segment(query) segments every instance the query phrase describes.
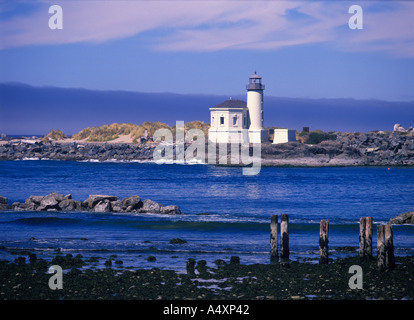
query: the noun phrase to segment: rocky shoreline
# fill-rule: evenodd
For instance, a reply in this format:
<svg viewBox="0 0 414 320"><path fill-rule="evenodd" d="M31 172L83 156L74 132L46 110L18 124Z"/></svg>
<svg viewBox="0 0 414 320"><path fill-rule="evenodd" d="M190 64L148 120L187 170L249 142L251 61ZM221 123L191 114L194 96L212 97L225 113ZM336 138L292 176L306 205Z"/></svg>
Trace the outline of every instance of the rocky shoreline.
<svg viewBox="0 0 414 320"><path fill-rule="evenodd" d="M181 214L180 208L176 205L169 205L165 206L149 199L142 200L136 195L125 198L121 200L116 196L104 195L90 195L85 201L74 200L70 194L66 195L52 192L45 196L31 196L23 203L15 202L11 205L8 204L7 198L0 196L0 211L4 210L25 211L50 211L54 212L58 211L67 212L74 211L83 212L81 211L100 213L108 212L123 213L152 213L172 215Z"/></svg>
<svg viewBox="0 0 414 320"><path fill-rule="evenodd" d="M332 135L336 139L326 140L316 144L311 144L296 142L281 144L262 143L261 157L263 166L414 166L414 136L396 131L394 132L345 133L336 133ZM45 143L38 139L31 140L23 139L16 139L7 141L0 141L0 160L24 160L31 159L79 161L152 161L154 151L158 144L153 142L137 144L129 143L118 143L104 142L106 143L72 141L68 142L54 141ZM228 164L230 164L230 148L228 148ZM191 143L186 143L184 147L188 147ZM206 143L206 155L209 148Z"/></svg>
<svg viewBox="0 0 414 320"><path fill-rule="evenodd" d="M82 256L56 255L51 262L37 258L36 254L30 253L28 263L25 256L19 256L14 262L0 261L0 279L7 279L0 288L0 299L5 300L182 300L344 300L414 300L414 287L410 281L414 275L414 256L396 257L396 268L389 272L379 272L375 260L361 260L357 257L334 260L328 264L318 264L291 261L283 263L243 265L236 259L222 262L215 267L207 267L204 260L192 261L195 268L187 269L186 275L170 270L162 270L158 268L146 269L124 269L110 265L102 269L94 269ZM48 267L56 263L68 272L63 273L63 284L60 290L52 290L47 286L52 275L47 273ZM349 285L352 274L349 267L359 265L363 271L363 289L352 289Z"/></svg>

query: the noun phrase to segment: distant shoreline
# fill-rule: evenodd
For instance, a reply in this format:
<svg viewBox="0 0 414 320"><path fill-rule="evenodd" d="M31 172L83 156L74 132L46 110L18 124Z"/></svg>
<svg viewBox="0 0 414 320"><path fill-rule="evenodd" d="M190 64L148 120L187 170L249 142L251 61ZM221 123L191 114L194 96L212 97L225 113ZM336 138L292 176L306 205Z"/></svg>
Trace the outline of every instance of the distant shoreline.
<svg viewBox="0 0 414 320"><path fill-rule="evenodd" d="M281 144L261 143L261 166L325 167L352 166L391 166L414 167L414 136L405 135L398 132L378 133L372 132L368 133L336 133L336 139L326 140L316 144L311 144L296 142L290 142ZM45 143L39 139L20 139L0 140L0 161L11 160L39 159L75 161L126 161L142 161L149 162L153 161L153 153L159 142L147 141L143 143L133 143L130 135L123 135L114 140L106 142L90 142L86 140L75 140L71 138L67 138L60 140L55 140ZM216 163L207 161L208 146L206 142L206 162L199 159L201 163L216 165L234 165L230 160L231 147L228 147L227 160L219 162L217 157ZM185 149L192 144L189 142L185 142ZM243 162L238 165L245 165Z"/></svg>

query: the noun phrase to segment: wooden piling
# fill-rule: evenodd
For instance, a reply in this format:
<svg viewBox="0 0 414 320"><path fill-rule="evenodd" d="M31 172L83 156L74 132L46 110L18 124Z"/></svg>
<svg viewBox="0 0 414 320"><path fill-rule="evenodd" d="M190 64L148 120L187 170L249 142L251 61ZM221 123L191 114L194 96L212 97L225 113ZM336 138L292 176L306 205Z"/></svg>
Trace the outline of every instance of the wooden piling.
<svg viewBox="0 0 414 320"><path fill-rule="evenodd" d="M270 239L270 246L271 244L270 254L271 262L276 261L277 261L278 257L278 237L277 233L278 217L277 215L271 215L271 219L270 228L271 232Z"/></svg>
<svg viewBox="0 0 414 320"><path fill-rule="evenodd" d="M281 216L280 231L281 235L280 239L281 241L280 245L281 249L281 259L289 259L289 249L288 220L288 215L286 214L282 214Z"/></svg>
<svg viewBox="0 0 414 320"><path fill-rule="evenodd" d="M373 229L372 231L373 225L373 218L371 217L365 217L366 222L365 225L365 257L370 259L371 257L372 259L372 239Z"/></svg>
<svg viewBox="0 0 414 320"><path fill-rule="evenodd" d="M321 220L320 223L319 247L319 263L322 264L327 264L328 262L328 236L329 224L329 220Z"/></svg>
<svg viewBox="0 0 414 320"><path fill-rule="evenodd" d="M360 223L359 244L359 256L361 259L370 258L372 257L372 234L373 218L371 217L364 217L360 219Z"/></svg>
<svg viewBox="0 0 414 320"><path fill-rule="evenodd" d="M388 224L384 226L384 235L385 255L385 260L386 270L393 270L395 267L395 258L394 254L393 237L393 232L392 225Z"/></svg>
<svg viewBox="0 0 414 320"><path fill-rule="evenodd" d="M365 256L365 241L366 219L364 218L360 218L360 222L359 239L359 256L362 260Z"/></svg>
<svg viewBox="0 0 414 320"><path fill-rule="evenodd" d="M382 272L386 270L386 266L385 247L385 234L384 225L378 225L377 228L377 262L378 270Z"/></svg>

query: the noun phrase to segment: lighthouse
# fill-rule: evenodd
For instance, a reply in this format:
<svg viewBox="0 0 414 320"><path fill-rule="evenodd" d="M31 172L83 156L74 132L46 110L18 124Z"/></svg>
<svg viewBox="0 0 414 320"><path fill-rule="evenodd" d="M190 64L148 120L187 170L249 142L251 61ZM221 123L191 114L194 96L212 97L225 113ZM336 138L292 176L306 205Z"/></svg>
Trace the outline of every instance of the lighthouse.
<svg viewBox="0 0 414 320"><path fill-rule="evenodd" d="M249 83L246 87L247 91L247 102L240 100L231 98L210 108L211 120L211 125L209 131L209 140L218 143L257 143L268 142L268 132L263 125L263 93L265 86L261 83L262 79L256 72L249 79Z"/></svg>
<svg viewBox="0 0 414 320"><path fill-rule="evenodd" d="M249 78L249 82L246 87L247 91L247 106L249 113L250 122L249 131L249 143L259 143L264 142L268 140L268 132L264 129L263 124L263 93L265 86L261 83L262 79L256 72Z"/></svg>

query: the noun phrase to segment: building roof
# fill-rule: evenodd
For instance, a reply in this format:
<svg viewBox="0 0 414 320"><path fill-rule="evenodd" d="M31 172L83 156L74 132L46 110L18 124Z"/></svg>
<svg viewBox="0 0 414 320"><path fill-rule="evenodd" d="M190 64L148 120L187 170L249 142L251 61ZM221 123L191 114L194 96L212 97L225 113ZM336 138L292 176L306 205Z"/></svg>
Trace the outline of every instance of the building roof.
<svg viewBox="0 0 414 320"><path fill-rule="evenodd" d="M216 105L212 108L247 108L247 104L245 101L238 99L229 99L224 101L219 104Z"/></svg>
<svg viewBox="0 0 414 320"><path fill-rule="evenodd" d="M255 70L254 75L251 76L250 79L260 79L262 78L258 75L257 74Z"/></svg>

